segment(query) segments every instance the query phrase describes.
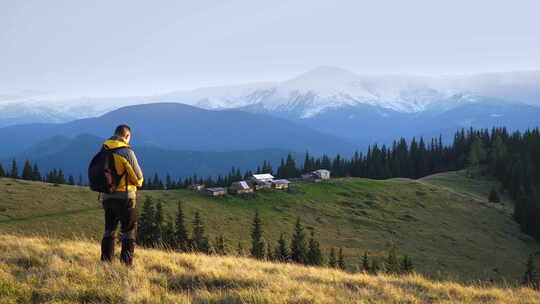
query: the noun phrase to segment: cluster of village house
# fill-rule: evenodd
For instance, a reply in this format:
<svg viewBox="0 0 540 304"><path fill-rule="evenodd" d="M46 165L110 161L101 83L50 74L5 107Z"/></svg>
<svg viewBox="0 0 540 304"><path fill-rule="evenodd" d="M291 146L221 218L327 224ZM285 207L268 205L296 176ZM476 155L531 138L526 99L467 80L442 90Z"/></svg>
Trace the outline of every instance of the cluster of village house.
<svg viewBox="0 0 540 304"><path fill-rule="evenodd" d="M275 179L275 177L270 174L254 174L245 180L232 183L228 188L219 187L205 188L205 185L199 184L195 184L191 186L191 189L199 191L205 190L206 194L210 196L221 196L226 194L227 192L231 194L239 194L252 193L252 192L264 189L279 189L281 190L288 189L291 183L286 179ZM321 169L302 175L303 180L315 182L319 182L325 179L330 179L330 171Z"/></svg>

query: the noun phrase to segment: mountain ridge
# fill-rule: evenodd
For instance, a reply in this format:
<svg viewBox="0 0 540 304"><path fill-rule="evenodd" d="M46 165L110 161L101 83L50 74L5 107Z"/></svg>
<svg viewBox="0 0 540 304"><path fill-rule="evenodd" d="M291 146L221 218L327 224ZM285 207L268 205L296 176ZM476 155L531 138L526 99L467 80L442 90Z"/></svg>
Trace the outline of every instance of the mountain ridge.
<svg viewBox="0 0 540 304"><path fill-rule="evenodd" d="M53 136L63 136L72 137L85 133L104 138L110 136L117 125L126 123L132 126L134 134L133 145L150 145L172 150L221 151L249 150L273 148L283 149L293 152L303 152L307 150L314 153L330 153L355 151L356 146L342 139L332 135L327 135L305 126L283 119L265 115L245 112L237 110L217 111L202 109L178 103L157 103L123 107L96 118L87 118L61 124L39 124L19 125L0 128L0 142L10 143L0 148L0 155L5 157L22 152L39 142ZM24 138L24 140L12 140L15 138Z"/></svg>
<svg viewBox="0 0 540 304"><path fill-rule="evenodd" d="M193 151L183 150L172 150L149 145L133 146L146 179L153 178L157 172L163 180L168 173L174 179L190 177L196 174L200 177L216 176L220 175L224 176L229 173L232 166L242 171L254 170L265 161L269 162L276 169L281 159L285 159L289 153L298 161L302 158L303 154L280 149L243 150L224 152ZM32 163L37 163L42 174L54 169L62 169L66 176L71 175L78 179L81 174L83 181L87 180L86 175L87 167L91 158L98 152L105 138L98 137L90 134L81 134L74 137L54 136L39 142L23 152L4 159L0 159L0 163L5 168L10 168L13 158L17 161L20 167L27 160Z"/></svg>
<svg viewBox="0 0 540 304"><path fill-rule="evenodd" d="M289 107L295 107L298 113L298 102L304 100L305 108L296 116L305 118L317 115L321 111L327 108L365 104L408 113L417 113L439 107L441 102L458 99L462 102L473 103L476 98L495 98L539 106L540 102L540 71L535 70L511 72L440 76L390 75L368 75L358 74L341 68L329 67L319 67L294 77L280 81L242 84L238 85L209 87L183 91L176 91L148 96L105 98L82 98L66 100L52 99L39 100L39 96L33 96L28 102L23 98L15 98L12 104L25 105L40 104L52 113L56 111L60 119L95 117L124 106L160 102L180 102L207 109L228 109L245 107L261 104L267 110L282 110ZM0 110L9 102L9 95L0 104ZM45 116L41 121L49 122ZM443 107L452 106L451 102Z"/></svg>

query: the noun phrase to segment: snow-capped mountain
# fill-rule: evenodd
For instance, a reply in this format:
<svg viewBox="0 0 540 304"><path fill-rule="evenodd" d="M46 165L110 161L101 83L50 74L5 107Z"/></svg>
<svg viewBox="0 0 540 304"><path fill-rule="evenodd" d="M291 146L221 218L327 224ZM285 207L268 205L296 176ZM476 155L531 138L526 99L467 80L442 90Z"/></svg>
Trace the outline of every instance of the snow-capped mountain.
<svg viewBox="0 0 540 304"><path fill-rule="evenodd" d="M359 75L343 69L330 67L321 67L282 82L226 87L203 88L187 92L175 92L156 97L161 100L178 101L208 109L248 108L262 112L288 112L299 118L313 117L326 110L353 106L368 105L405 113L415 113L433 110L440 111L447 110L464 104L477 102L485 97L512 100L532 104L540 104L540 72L498 73L467 76L430 77L414 76L386 75L375 76Z"/></svg>
<svg viewBox="0 0 540 304"><path fill-rule="evenodd" d="M540 126L540 75L540 71L430 77L402 75L361 75L340 68L320 67L284 81L217 87L202 88L189 91L179 91L155 96L115 98L83 98L67 100L47 99L36 96L15 99L9 94L0 95L0 126L30 122L63 122L75 119L96 117L125 106L161 102L175 102L212 110L237 109L253 113L270 115L291 120L322 132L364 144L389 140L402 136L451 134L456 128L506 126L510 128L524 128Z"/></svg>
<svg viewBox="0 0 540 304"><path fill-rule="evenodd" d="M327 67L320 67L292 79L281 82L231 87L220 87L194 90L190 92L174 92L160 97L172 100L179 100L197 106L212 109L251 107L257 105L266 111L295 111L302 117L311 117L328 108L366 104L403 112L416 112L426 110L431 103L437 100L441 100L450 97L452 92L434 88L430 79L419 77L387 76L360 76L349 71L337 68Z"/></svg>
<svg viewBox="0 0 540 304"><path fill-rule="evenodd" d="M360 75L340 68L328 67L319 67L291 79L279 82L257 83L233 86L201 88L189 91L178 91L156 96L111 98L95 98L83 97L75 99L63 100L46 96L16 97L0 93L0 111L8 105L24 105L28 108L34 108L61 114L65 117L82 118L95 117L124 106L147 103L162 102L178 102L207 109L257 108L262 112L289 112L300 118L312 117L323 111L346 106L368 105L405 113L415 113L431 110L447 110L465 103L473 103L486 97L511 100L536 105L540 105L540 71L533 71L438 77L399 75Z"/></svg>
<svg viewBox="0 0 540 304"><path fill-rule="evenodd" d="M57 123L75 119L75 117L70 115L65 112L44 104L37 99L41 98L45 95L41 92L25 91L21 92L0 92L0 127L19 124L38 123Z"/></svg>

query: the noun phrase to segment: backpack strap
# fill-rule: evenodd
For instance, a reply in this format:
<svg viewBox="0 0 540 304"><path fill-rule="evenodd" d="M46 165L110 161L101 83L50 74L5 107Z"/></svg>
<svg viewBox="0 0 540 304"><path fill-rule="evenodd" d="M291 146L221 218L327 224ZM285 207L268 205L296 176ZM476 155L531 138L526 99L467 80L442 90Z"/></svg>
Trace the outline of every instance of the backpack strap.
<svg viewBox="0 0 540 304"><path fill-rule="evenodd" d="M124 176L125 178L125 184L126 202L130 201L129 200L128 181L128 171L126 167L122 175L120 175L119 180L121 180ZM113 152L116 150L119 150L125 148L131 149L131 146L127 145L127 146L118 147L110 149L105 145L103 145L102 150L107 150Z"/></svg>
<svg viewBox="0 0 540 304"><path fill-rule="evenodd" d="M125 178L125 185L126 199L126 203L129 199L128 184L128 172L126 167L125 170L123 174L119 176L118 180L121 180L124 176ZM112 152L125 148L131 149L131 146L127 145L128 146L124 146L113 148L108 148L104 143L100 152L107 151Z"/></svg>

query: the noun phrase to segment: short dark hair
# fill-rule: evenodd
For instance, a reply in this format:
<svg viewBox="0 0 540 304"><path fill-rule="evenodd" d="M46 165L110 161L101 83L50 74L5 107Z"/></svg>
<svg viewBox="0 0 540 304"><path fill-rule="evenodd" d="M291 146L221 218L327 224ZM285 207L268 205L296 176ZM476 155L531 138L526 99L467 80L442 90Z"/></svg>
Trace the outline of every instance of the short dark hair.
<svg viewBox="0 0 540 304"><path fill-rule="evenodd" d="M131 130L129 126L127 125L120 125L116 127L115 132L114 134L117 135L121 136L125 136L128 132L131 133Z"/></svg>

